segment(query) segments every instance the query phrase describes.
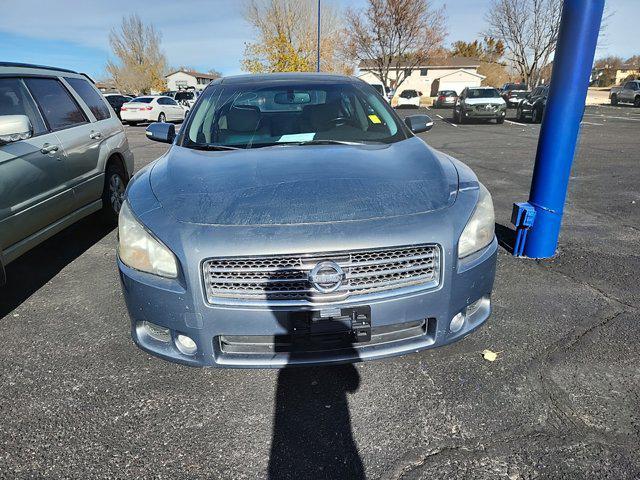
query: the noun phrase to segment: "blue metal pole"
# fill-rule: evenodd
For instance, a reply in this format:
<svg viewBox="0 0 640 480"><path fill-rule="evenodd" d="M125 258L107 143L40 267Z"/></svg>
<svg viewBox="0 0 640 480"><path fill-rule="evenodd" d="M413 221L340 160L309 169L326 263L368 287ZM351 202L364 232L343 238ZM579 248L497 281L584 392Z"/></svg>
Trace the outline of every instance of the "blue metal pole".
<svg viewBox="0 0 640 480"><path fill-rule="evenodd" d="M536 217L524 246L524 255L533 258L546 258L554 256L557 246L567 189L581 121L602 18L605 0L564 0L561 23L554 61L552 77L539 140L529 199L529 203L535 207Z"/></svg>
<svg viewBox="0 0 640 480"><path fill-rule="evenodd" d="M317 25L317 72L320 72L320 49L321 27L321 0L318 0Z"/></svg>

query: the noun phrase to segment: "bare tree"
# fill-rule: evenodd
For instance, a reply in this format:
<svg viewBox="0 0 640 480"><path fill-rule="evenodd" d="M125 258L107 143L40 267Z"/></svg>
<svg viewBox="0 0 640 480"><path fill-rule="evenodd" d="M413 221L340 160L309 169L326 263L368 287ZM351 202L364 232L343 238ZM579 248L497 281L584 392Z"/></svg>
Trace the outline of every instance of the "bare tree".
<svg viewBox="0 0 640 480"><path fill-rule="evenodd" d="M316 71L317 39L317 0L245 0L243 13L246 20L254 29L257 38L255 42L246 43L242 65L244 70L254 73L266 72L309 71ZM349 67L344 62L340 54L340 46L344 43L342 23L339 12L331 5L324 1L321 12L321 71L349 73Z"/></svg>
<svg viewBox="0 0 640 480"><path fill-rule="evenodd" d="M149 93L153 90L163 90L165 85L164 74L166 66L166 59L161 49L161 36L155 29L153 25L145 25L136 13L124 18L119 29L112 29L109 36L109 40L113 54L118 60L118 64L108 60L106 71L111 75L118 89L122 91L143 94Z"/></svg>
<svg viewBox="0 0 640 480"><path fill-rule="evenodd" d="M493 0L489 11L485 17L489 27L486 34L504 42L508 58L523 81L531 86L538 85L540 78L540 72L550 63L556 48L563 4L562 0Z"/></svg>
<svg viewBox="0 0 640 480"><path fill-rule="evenodd" d="M359 10L348 10L346 17L348 40L347 47L355 59L368 65L372 72L384 85L398 87L405 81L408 72L425 61L436 52L442 51L442 46L446 33L446 22L444 9L435 9L429 0L368 0L368 6Z"/></svg>

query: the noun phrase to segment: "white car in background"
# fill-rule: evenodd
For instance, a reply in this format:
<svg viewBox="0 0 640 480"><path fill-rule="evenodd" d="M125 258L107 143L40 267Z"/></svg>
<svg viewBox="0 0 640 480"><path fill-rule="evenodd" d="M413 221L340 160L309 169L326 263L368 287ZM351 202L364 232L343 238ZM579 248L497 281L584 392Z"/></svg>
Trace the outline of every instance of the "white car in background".
<svg viewBox="0 0 640 480"><path fill-rule="evenodd" d="M412 89L408 89L402 91L398 96L397 107L403 107L408 106L416 108L420 108L420 102L422 94L421 92Z"/></svg>
<svg viewBox="0 0 640 480"><path fill-rule="evenodd" d="M140 96L122 105L120 111L120 115L123 122L127 124L134 125L141 122L182 122L185 117L185 109L181 106L172 98L165 96Z"/></svg>

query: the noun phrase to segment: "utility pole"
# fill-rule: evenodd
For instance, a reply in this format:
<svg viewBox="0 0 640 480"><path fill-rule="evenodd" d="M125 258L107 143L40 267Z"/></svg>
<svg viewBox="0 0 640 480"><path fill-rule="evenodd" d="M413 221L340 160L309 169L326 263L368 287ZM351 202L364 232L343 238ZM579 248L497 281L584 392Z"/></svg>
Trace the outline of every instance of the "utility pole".
<svg viewBox="0 0 640 480"><path fill-rule="evenodd" d="M317 21L317 72L320 72L320 47L321 25L321 0L318 0Z"/></svg>
<svg viewBox="0 0 640 480"><path fill-rule="evenodd" d="M515 205L514 216L525 220L524 224L515 226L524 233L523 255L532 258L552 258L556 251L572 164L584 109L586 95L603 14L605 0L564 0L562 17L549 92L543 119L528 203ZM529 215L517 215L523 210L529 211ZM527 217L532 221L526 222Z"/></svg>

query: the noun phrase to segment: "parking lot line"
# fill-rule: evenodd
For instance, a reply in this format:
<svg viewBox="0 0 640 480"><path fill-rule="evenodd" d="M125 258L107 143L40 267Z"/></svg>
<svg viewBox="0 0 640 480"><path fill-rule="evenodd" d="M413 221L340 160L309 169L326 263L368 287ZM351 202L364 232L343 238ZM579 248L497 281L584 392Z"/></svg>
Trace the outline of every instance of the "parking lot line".
<svg viewBox="0 0 640 480"><path fill-rule="evenodd" d="M529 124L521 123L505 119L505 122L508 123L521 126L529 126Z"/></svg>
<svg viewBox="0 0 640 480"><path fill-rule="evenodd" d="M616 119L632 121L640 121L640 118L634 118L618 116L610 116L599 114L597 114L585 113L584 116L589 116L602 118L607 119Z"/></svg>
<svg viewBox="0 0 640 480"><path fill-rule="evenodd" d="M435 115L445 122L457 128L458 126L458 125L446 119L440 115L438 114Z"/></svg>
<svg viewBox="0 0 640 480"><path fill-rule="evenodd" d="M582 121L581 124L588 125L600 126L604 126L604 124L597 123L591 122Z"/></svg>

